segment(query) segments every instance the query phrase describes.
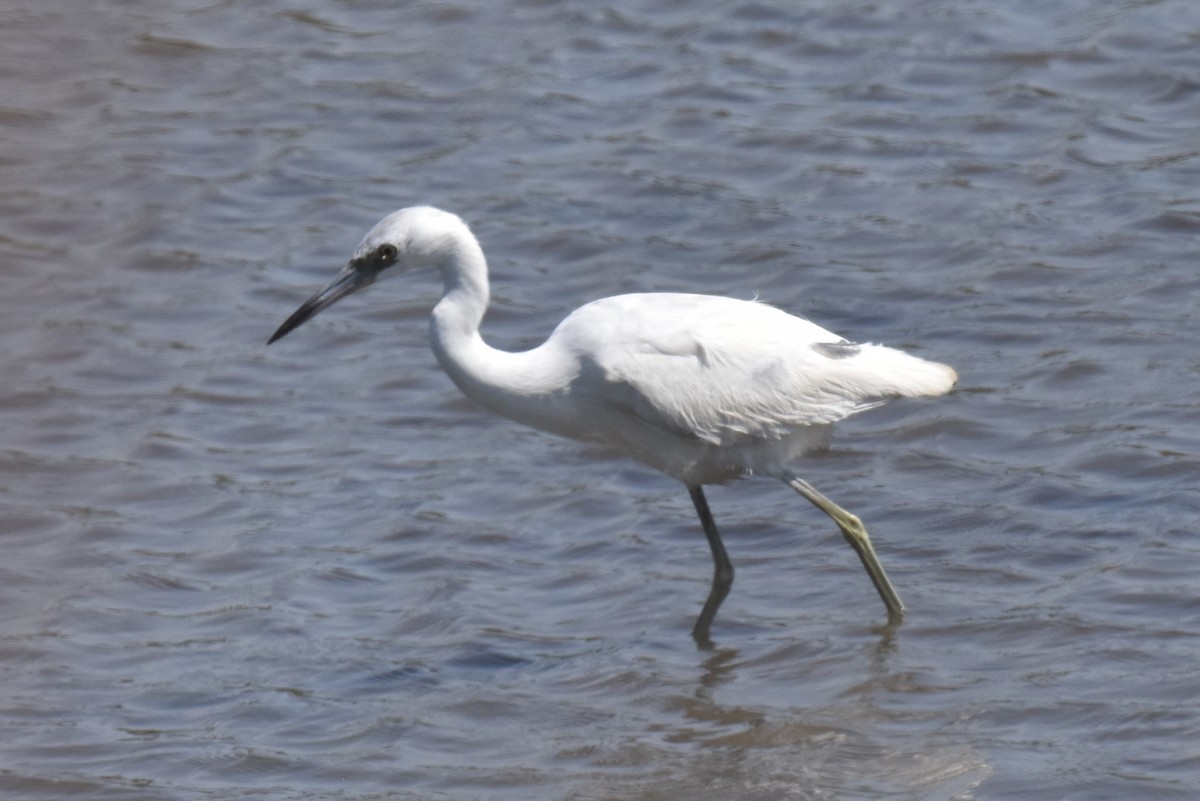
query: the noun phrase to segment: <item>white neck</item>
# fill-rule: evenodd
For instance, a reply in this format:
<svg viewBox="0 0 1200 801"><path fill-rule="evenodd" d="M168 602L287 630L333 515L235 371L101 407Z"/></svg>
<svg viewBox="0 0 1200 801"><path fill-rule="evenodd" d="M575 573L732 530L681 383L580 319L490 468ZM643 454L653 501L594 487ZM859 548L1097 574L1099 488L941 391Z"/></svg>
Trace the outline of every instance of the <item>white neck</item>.
<svg viewBox="0 0 1200 801"><path fill-rule="evenodd" d="M444 294L433 310L430 322L431 346L440 364L463 393L481 405L506 416L544 430L557 431L556 418L562 410L560 401L576 371L573 360L549 343L528 351L515 353L492 348L482 338L479 328L489 301L487 266L482 250L472 234L460 237L439 265L444 285Z"/></svg>

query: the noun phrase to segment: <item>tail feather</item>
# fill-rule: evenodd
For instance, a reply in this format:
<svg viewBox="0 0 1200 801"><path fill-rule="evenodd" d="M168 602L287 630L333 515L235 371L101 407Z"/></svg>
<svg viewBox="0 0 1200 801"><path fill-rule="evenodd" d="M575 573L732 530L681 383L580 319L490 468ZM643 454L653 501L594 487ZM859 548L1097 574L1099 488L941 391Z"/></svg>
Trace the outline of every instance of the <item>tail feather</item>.
<svg viewBox="0 0 1200 801"><path fill-rule="evenodd" d="M856 382L865 393L865 398L912 397L932 397L948 393L957 381L957 373L947 365L922 359L886 346L865 344L854 358L846 360L856 371Z"/></svg>

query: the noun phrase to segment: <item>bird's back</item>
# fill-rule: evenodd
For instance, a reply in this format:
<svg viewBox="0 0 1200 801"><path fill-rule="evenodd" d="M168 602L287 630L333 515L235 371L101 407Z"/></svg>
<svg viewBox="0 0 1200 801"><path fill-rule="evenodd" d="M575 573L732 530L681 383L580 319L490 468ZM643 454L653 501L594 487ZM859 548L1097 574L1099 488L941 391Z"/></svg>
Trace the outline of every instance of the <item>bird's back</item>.
<svg viewBox="0 0 1200 801"><path fill-rule="evenodd" d="M705 471L731 474L778 469L771 462L784 461L825 442L830 424L898 396L930 396L947 393L957 379L951 368L881 346L850 343L815 324L761 303L706 295L657 293L613 296L583 306L562 322L545 345L575 358L580 368L571 393L590 417L578 423L594 433L582 438L603 440L686 481L698 458L711 463ZM680 450L679 458L662 456L664 450Z"/></svg>

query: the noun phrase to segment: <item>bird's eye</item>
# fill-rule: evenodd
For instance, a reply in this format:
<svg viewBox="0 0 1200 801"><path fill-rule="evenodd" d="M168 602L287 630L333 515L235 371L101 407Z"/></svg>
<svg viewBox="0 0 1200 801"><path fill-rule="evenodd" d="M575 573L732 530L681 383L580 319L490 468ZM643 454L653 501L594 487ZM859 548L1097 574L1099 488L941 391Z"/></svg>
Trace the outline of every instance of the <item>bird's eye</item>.
<svg viewBox="0 0 1200 801"><path fill-rule="evenodd" d="M386 262L390 262L395 260L398 254L397 248L393 245L389 244L383 244L378 248L377 252L380 259Z"/></svg>

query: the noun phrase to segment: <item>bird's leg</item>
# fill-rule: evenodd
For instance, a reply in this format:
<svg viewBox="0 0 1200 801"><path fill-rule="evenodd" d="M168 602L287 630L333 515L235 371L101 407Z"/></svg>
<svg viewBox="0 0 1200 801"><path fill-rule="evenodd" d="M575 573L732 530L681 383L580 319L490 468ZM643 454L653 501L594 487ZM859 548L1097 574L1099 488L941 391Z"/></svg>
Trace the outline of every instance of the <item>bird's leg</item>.
<svg viewBox="0 0 1200 801"><path fill-rule="evenodd" d="M702 645L710 644L709 632L711 624L718 610L732 586L734 570L724 547L701 486L688 485L688 490L696 509L711 550L714 564L714 572L709 596L693 629L693 637Z"/></svg>
<svg viewBox="0 0 1200 801"><path fill-rule="evenodd" d="M791 477L786 483L825 513L836 523L845 538L857 553L887 608L890 622L899 622L903 615L904 607L896 591L889 580L874 550L867 532L860 519L831 501L808 483L797 477Z"/></svg>

